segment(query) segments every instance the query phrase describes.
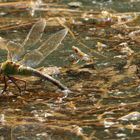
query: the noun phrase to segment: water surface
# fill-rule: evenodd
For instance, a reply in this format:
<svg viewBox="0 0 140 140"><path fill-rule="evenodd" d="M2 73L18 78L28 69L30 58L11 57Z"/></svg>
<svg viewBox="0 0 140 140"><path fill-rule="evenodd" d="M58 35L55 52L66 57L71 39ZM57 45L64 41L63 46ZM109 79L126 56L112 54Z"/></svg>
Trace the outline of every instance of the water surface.
<svg viewBox="0 0 140 140"><path fill-rule="evenodd" d="M12 7L8 9L1 8L0 36L13 41L20 43L24 40L32 25L41 17L46 18L47 22L47 26L42 39L44 40L50 35L64 28L56 20L56 16L66 21L65 25L70 28L76 38L76 39L69 33L57 50L47 57L45 61L40 65L45 67L52 66L62 67L59 73L61 74L53 76L70 88L73 92L63 99L64 94L49 82L27 79L27 90L21 95L19 95L18 91L11 83L6 94L0 96L0 138L3 139L30 140L44 140L48 139L53 140L62 140L69 139L67 140L110 139L122 140L127 139L139 139L139 115L130 118L126 121L121 120L120 118L131 113L140 111L139 107L140 87L139 72L140 60L139 35L129 36L134 31L140 29L139 24L139 1L104 0L86 0L88 1L81 0L81 6L77 8L68 6L71 1L59 1L45 2L49 6L43 6L43 9L39 9L35 11L34 16L30 16L30 11L27 7L21 8ZM74 64L73 61L78 58L72 49L73 45L77 47L87 54L93 59L93 63L87 64L89 63L81 61L78 63ZM7 51L1 51L1 62L5 61L7 56ZM100 43L105 44L105 47L99 46ZM22 88L23 88L23 83L19 83ZM1 82L1 90L4 84ZM107 15L103 14L105 10Z"/></svg>

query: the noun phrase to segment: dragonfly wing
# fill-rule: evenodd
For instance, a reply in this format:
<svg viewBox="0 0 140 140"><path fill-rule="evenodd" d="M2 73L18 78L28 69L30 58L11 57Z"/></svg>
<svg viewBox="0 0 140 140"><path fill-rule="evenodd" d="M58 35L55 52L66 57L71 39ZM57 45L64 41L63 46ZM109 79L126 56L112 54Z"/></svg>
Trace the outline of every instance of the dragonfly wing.
<svg viewBox="0 0 140 140"><path fill-rule="evenodd" d="M15 42L10 41L7 46L8 52L8 59L9 59L15 62L21 60L23 56L27 53L29 47L33 46L34 45L38 42L41 37L46 25L46 21L45 19L41 19L35 23L32 27L26 38L22 44L22 45L14 43Z"/></svg>
<svg viewBox="0 0 140 140"><path fill-rule="evenodd" d="M5 38L0 37L0 49L4 50L8 50L7 49L8 40L4 39Z"/></svg>
<svg viewBox="0 0 140 140"><path fill-rule="evenodd" d="M46 25L46 21L45 19L41 19L35 23L32 27L26 38L22 44L22 45L16 43L11 41L5 40L4 38L0 37L0 48L3 49L7 50L8 52L8 59L9 59L15 62L21 60L22 57L27 53L28 49L28 47L35 45L40 39L42 35ZM26 56L25 58L27 59Z"/></svg>
<svg viewBox="0 0 140 140"><path fill-rule="evenodd" d="M65 37L68 31L67 29L62 29L64 30L61 30L49 37L38 49L38 51L42 53L43 54L43 58L41 59L44 59L45 58L55 50L56 50L61 43L62 41Z"/></svg>
<svg viewBox="0 0 140 140"><path fill-rule="evenodd" d="M39 48L32 51L31 51L25 55L23 61L22 59L21 64L32 67L36 67L38 65L51 53L55 50L57 49L57 48L60 44L66 35L68 31L67 29L64 29L60 31L49 37L49 39L44 42Z"/></svg>
<svg viewBox="0 0 140 140"><path fill-rule="evenodd" d="M42 60L43 54L41 53L36 49L32 51L31 51L24 56L23 61L22 59L19 63L25 66L36 67L40 62Z"/></svg>
<svg viewBox="0 0 140 140"><path fill-rule="evenodd" d="M16 61L20 60L19 59L19 57L18 56L22 54L23 50L22 49L24 48L21 48L21 45L11 41L9 41L1 37L0 38L0 49L7 50L8 52L8 58L7 59L17 62Z"/></svg>
<svg viewBox="0 0 140 140"><path fill-rule="evenodd" d="M27 36L22 44L22 45L26 51L29 47L30 47L34 46L40 39L41 38L46 25L46 20L45 19L41 19L37 21L32 27Z"/></svg>
<svg viewBox="0 0 140 140"><path fill-rule="evenodd" d="M9 41L7 45L8 55L8 59L9 59L15 62L18 61L19 61L20 57L23 53L24 52L24 48L21 47L21 45L11 41Z"/></svg>

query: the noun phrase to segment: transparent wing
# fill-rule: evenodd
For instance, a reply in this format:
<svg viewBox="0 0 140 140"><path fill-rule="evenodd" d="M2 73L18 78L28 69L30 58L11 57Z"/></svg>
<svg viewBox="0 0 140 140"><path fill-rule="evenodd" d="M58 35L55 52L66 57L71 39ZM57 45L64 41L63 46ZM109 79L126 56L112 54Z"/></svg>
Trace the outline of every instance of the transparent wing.
<svg viewBox="0 0 140 140"><path fill-rule="evenodd" d="M20 44L17 44L11 41L9 41L1 37L0 38L0 49L7 50L8 52L7 60L8 59L14 61L15 61L15 60L17 56L18 53L19 55L22 51L23 50L19 49L21 47Z"/></svg>
<svg viewBox="0 0 140 140"><path fill-rule="evenodd" d="M64 29L62 30L61 30L56 33L48 38L49 39L45 41L38 49L38 51L42 53L44 57L43 59L50 54L55 50L56 50L61 43L62 41L65 37L68 32L68 29Z"/></svg>
<svg viewBox="0 0 140 140"><path fill-rule="evenodd" d="M45 19L41 19L37 21L32 27L24 41L21 46L23 46L25 50L30 49L28 48L36 44L40 39L41 38L45 28L46 24L46 20Z"/></svg>
<svg viewBox="0 0 140 140"><path fill-rule="evenodd" d="M5 38L0 37L0 49L4 50L8 50L7 49L8 40L4 39Z"/></svg>
<svg viewBox="0 0 140 140"><path fill-rule="evenodd" d="M39 66L39 64L43 57L43 54L41 53L36 49L26 54L24 57L19 63L25 66L36 67L38 64Z"/></svg>
<svg viewBox="0 0 140 140"><path fill-rule="evenodd" d="M29 48L36 44L40 39L42 36L42 34L45 28L46 24L46 20L45 19L41 19L37 21L32 27L24 41L21 45L17 43L10 41L7 43L6 48L8 51L8 59L12 60L12 61L16 62L22 59L23 56L27 53ZM2 39L0 39L0 44L1 42L4 43L4 40Z"/></svg>
<svg viewBox="0 0 140 140"><path fill-rule="evenodd" d="M65 37L68 31L67 29L63 29L49 37L48 40L45 41L39 48L34 50L30 52L25 55L23 60L20 63L27 66L34 67L38 66L45 58L55 50L56 50L62 41Z"/></svg>
<svg viewBox="0 0 140 140"><path fill-rule="evenodd" d="M24 48L20 46L22 45L19 44L11 41L9 41L7 45L8 54L7 59L10 60L14 62L18 61L20 57L23 53L24 52Z"/></svg>

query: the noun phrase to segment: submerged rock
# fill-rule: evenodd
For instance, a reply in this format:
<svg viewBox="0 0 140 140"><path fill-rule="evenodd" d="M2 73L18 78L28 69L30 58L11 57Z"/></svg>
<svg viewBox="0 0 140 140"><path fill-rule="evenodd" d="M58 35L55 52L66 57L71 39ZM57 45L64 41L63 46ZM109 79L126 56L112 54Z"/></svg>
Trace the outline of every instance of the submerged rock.
<svg viewBox="0 0 140 140"><path fill-rule="evenodd" d="M133 121L140 120L140 113L138 112L132 112L128 114L124 116L123 116L117 120L128 121Z"/></svg>
<svg viewBox="0 0 140 140"><path fill-rule="evenodd" d="M77 8L82 7L82 3L80 2L71 2L67 4L69 5L67 6L70 6L72 8Z"/></svg>

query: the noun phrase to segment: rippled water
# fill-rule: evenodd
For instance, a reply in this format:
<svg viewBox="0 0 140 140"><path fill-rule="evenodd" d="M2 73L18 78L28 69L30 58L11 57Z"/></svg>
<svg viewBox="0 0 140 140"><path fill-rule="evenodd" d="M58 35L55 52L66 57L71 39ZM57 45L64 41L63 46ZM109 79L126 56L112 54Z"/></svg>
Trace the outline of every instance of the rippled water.
<svg viewBox="0 0 140 140"><path fill-rule="evenodd" d="M0 36L20 43L23 41L31 27L39 17L42 17L48 19L46 28L43 37L44 41L49 35L54 33L63 28L56 20L57 17L65 18L67 27L69 27L75 36L74 37L69 33L57 50L47 57L42 66L54 66L61 67L60 74L53 76L70 88L73 92L69 94L67 98L63 98L65 95L54 86L48 82L46 82L32 78L27 78L27 90L20 95L15 87L11 83L5 95L0 95L0 139L31 140L63 140L67 140L111 139L116 140L135 139L139 139L140 123L139 107L140 105L139 99L140 95L140 67L140 61L139 34L134 36L134 31L139 30L139 1L103 0L81 0L80 7L70 6L71 1L67 0L56 1L54 0L44 5L34 13L34 17L30 15L30 10L22 5L23 8L19 7L19 8L12 7L8 9L0 8ZM93 60L91 64L80 60L79 63L75 63L79 58L72 49L72 46L76 46ZM5 51L1 51L1 62L6 61L7 52ZM107 18L103 13L102 11L108 11ZM1 81L0 88L1 90L4 85ZM23 89L23 83L19 83L20 87ZM101 47L103 43L105 47ZM50 22L48 20L52 18ZM120 23L118 20L120 18Z"/></svg>

